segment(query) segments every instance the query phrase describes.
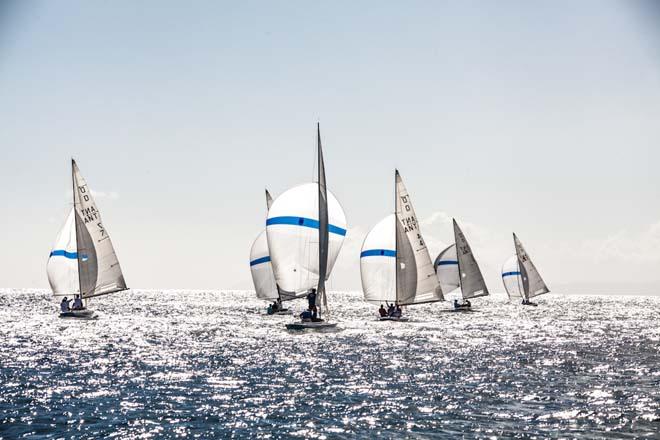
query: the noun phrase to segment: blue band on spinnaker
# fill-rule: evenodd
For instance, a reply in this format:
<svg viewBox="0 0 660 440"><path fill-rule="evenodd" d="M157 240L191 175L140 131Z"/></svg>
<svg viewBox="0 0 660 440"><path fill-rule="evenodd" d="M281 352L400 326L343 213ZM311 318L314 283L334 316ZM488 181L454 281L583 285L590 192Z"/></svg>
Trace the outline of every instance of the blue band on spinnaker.
<svg viewBox="0 0 660 440"><path fill-rule="evenodd" d="M380 249L372 249L370 250L362 251L360 255L360 258L372 256L377 256L396 257L396 251L394 250Z"/></svg>
<svg viewBox="0 0 660 440"><path fill-rule="evenodd" d="M315 229L319 229L319 221L317 220L307 218L290 216L284 216L280 217L267 218L266 226L273 225L291 225L307 227ZM345 236L346 234L346 230L337 226L328 224L329 233L333 233L338 235Z"/></svg>
<svg viewBox="0 0 660 440"><path fill-rule="evenodd" d="M78 256L77 252L68 252L65 250L54 250L50 253L50 257L57 256L62 256L69 259L76 259L79 257Z"/></svg>
<svg viewBox="0 0 660 440"><path fill-rule="evenodd" d="M508 272L502 273L502 277L517 275L521 275L521 272L517 271L511 271L513 272Z"/></svg>
<svg viewBox="0 0 660 440"><path fill-rule="evenodd" d="M438 264L438 266L445 265L458 265L458 261L454 260L447 260L443 261L440 261Z"/></svg>
<svg viewBox="0 0 660 440"><path fill-rule="evenodd" d="M270 256L266 256L253 260L254 261L250 261L250 266L252 266L264 263L269 262L271 261Z"/></svg>

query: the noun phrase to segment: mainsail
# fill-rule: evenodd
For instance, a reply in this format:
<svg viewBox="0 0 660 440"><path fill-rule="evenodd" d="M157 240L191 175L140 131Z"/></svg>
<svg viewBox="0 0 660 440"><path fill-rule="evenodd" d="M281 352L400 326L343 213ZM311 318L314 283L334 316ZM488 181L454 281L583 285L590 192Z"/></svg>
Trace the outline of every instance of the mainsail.
<svg viewBox="0 0 660 440"><path fill-rule="evenodd" d="M327 309L327 298L325 288L325 283L327 275L329 231L327 193L325 171L323 158L319 124L317 122L317 156L318 162L317 166L318 176L318 207L319 229L319 276L316 302L317 306L323 305Z"/></svg>
<svg viewBox="0 0 660 440"><path fill-rule="evenodd" d="M454 218L453 223L456 246L457 254L458 268L460 279L462 295L464 299L474 298L488 295L489 293L483 277L470 246Z"/></svg>
<svg viewBox="0 0 660 440"><path fill-rule="evenodd" d="M523 292L526 299L550 292L540 275L515 233L513 235L515 247L523 284Z"/></svg>
<svg viewBox="0 0 660 440"><path fill-rule="evenodd" d="M502 267L502 280L506 291L510 299L514 297L524 297L523 290L523 283L517 255L514 254L506 260Z"/></svg>
<svg viewBox="0 0 660 440"><path fill-rule="evenodd" d="M319 182L305 184L289 189L275 199L269 211L266 224L268 246L275 279L281 290L297 294L306 292L312 288L325 288L320 282L321 278L325 281L330 275L346 235L346 220L344 212L336 198L326 187L320 143L318 147L319 159ZM322 228L328 231L323 233ZM328 210L323 209L324 204Z"/></svg>
<svg viewBox="0 0 660 440"><path fill-rule="evenodd" d="M101 220L100 213L95 203L88 185L80 173L76 163L72 159L72 171L74 206L63 228L58 235L55 246L50 255L47 269L50 284L55 295L62 295L81 292L83 298L89 298L121 291L127 288L118 260L107 231Z"/></svg>
<svg viewBox="0 0 660 440"><path fill-rule="evenodd" d="M440 301L444 300L441 290L434 271L427 247L422 237L418 222L407 190L398 171L395 169L396 222L397 268L396 272L397 280L397 302L402 305Z"/></svg>
<svg viewBox="0 0 660 440"><path fill-rule="evenodd" d="M456 245L452 244L443 250L437 257L434 263L434 268L443 293L445 295L460 287L460 283L458 265L458 259L456 249Z"/></svg>
<svg viewBox="0 0 660 440"><path fill-rule="evenodd" d="M271 205L272 207L273 199L271 195L267 189L265 189L266 200L267 206L267 210L270 210Z"/></svg>
<svg viewBox="0 0 660 440"><path fill-rule="evenodd" d="M443 300L442 291L437 281L429 254L420 232L415 213L406 189L397 170L395 176L395 199L396 212L377 223L368 234L363 243L360 259L361 276L364 296L366 301L376 303L390 301L405 305L439 301Z"/></svg>

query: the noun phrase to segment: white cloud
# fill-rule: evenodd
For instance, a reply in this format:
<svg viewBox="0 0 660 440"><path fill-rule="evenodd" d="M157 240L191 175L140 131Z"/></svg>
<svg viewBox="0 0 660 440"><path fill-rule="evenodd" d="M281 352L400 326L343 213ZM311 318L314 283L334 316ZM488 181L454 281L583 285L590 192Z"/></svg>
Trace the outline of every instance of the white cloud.
<svg viewBox="0 0 660 440"><path fill-rule="evenodd" d="M91 190L92 194L94 198L98 199L107 198L113 200L115 200L119 198L119 194L117 192L113 191L107 192Z"/></svg>
<svg viewBox="0 0 660 440"><path fill-rule="evenodd" d="M612 261L640 263L647 263L660 261L660 221L649 226L644 230L639 233L632 233L626 230L621 230L602 239L590 240L583 242L579 250L582 256L588 258L597 263L601 262Z"/></svg>

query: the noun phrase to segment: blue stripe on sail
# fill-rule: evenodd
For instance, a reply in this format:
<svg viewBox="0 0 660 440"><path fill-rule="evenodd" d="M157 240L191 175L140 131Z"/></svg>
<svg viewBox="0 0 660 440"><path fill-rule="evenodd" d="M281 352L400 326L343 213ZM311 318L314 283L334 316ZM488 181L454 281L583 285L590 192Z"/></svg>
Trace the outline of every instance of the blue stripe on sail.
<svg viewBox="0 0 660 440"><path fill-rule="evenodd" d="M521 272L517 271L511 271L513 272L508 272L502 273L502 277L517 275L521 275Z"/></svg>
<svg viewBox="0 0 660 440"><path fill-rule="evenodd" d="M271 261L270 256L266 256L253 260L254 261L250 261L250 266L252 266L264 263L269 262Z"/></svg>
<svg viewBox="0 0 660 440"><path fill-rule="evenodd" d="M371 250L362 251L360 255L360 258L371 256L379 256L396 257L396 251L394 250L380 249L369 249Z"/></svg>
<svg viewBox="0 0 660 440"><path fill-rule="evenodd" d="M79 257L78 256L77 252L68 252L65 250L54 250L50 253L50 257L57 256L62 256L69 259L76 259Z"/></svg>
<svg viewBox="0 0 660 440"><path fill-rule="evenodd" d="M294 225L312 228L315 229L319 229L319 221L307 218L290 216L284 216L280 217L275 217L267 219L266 225L276 225L280 224L285 225ZM338 235L345 236L346 234L346 230L337 226L329 224L328 228L330 233L333 233Z"/></svg>
<svg viewBox="0 0 660 440"><path fill-rule="evenodd" d="M447 260L443 261L440 261L438 264L438 266L445 265L458 265L458 261L454 260Z"/></svg>

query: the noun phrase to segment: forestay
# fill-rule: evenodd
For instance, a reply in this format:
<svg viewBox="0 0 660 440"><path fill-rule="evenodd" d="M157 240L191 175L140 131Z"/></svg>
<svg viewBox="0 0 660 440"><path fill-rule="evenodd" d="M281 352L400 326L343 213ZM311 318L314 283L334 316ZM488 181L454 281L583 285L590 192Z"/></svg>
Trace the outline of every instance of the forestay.
<svg viewBox="0 0 660 440"><path fill-rule="evenodd" d="M517 255L514 254L506 260L502 267L502 280L506 291L510 299L521 297L523 297L523 286L521 274L519 267Z"/></svg>
<svg viewBox="0 0 660 440"><path fill-rule="evenodd" d="M523 292L527 300L528 299L550 292L520 241L514 233L513 236L521 274L523 283Z"/></svg>
<svg viewBox="0 0 660 440"><path fill-rule="evenodd" d="M470 246L454 218L453 223L456 244L456 248L462 295L464 299L474 298L488 295L489 293L483 277Z"/></svg>
<svg viewBox="0 0 660 440"><path fill-rule="evenodd" d="M456 245L452 244L443 250L437 257L434 263L434 268L443 293L445 295L460 287L457 253L456 252Z"/></svg>

